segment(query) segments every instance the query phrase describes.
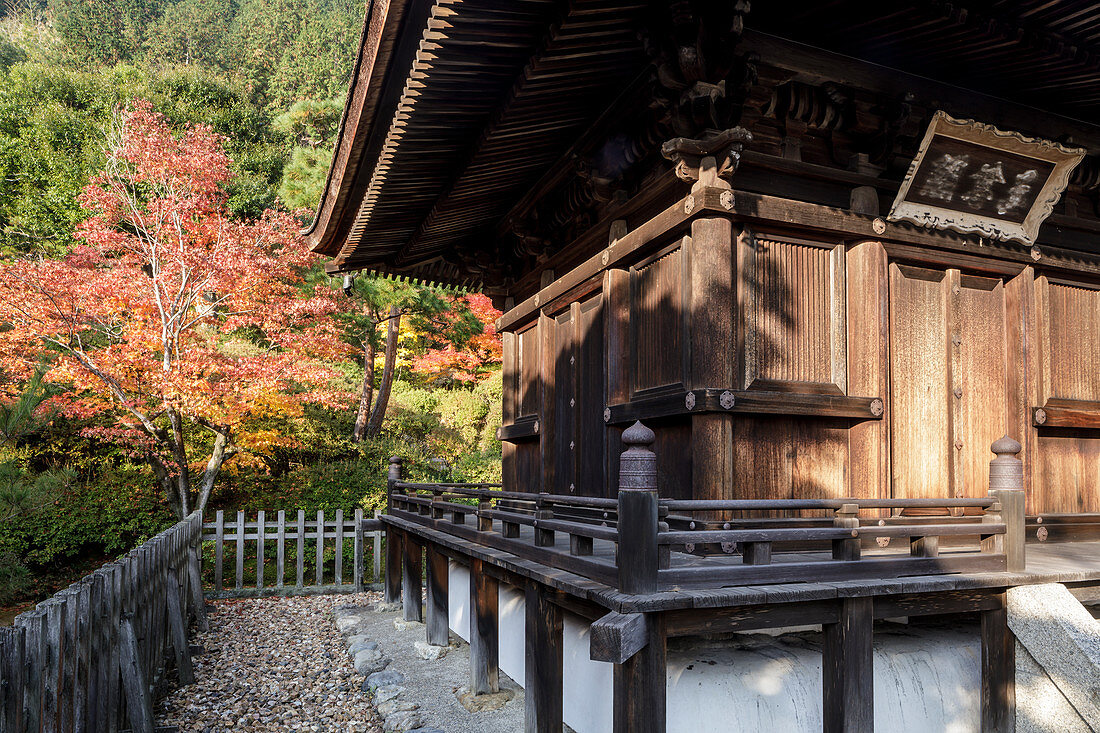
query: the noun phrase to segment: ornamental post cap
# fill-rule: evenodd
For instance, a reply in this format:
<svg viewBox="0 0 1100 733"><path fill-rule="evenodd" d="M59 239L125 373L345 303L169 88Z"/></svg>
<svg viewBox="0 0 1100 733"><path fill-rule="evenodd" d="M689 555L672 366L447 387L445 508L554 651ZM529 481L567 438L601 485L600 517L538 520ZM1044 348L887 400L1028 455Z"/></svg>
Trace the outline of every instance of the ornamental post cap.
<svg viewBox="0 0 1100 733"><path fill-rule="evenodd" d="M655 441L655 433L640 421L636 421L633 425L625 430L622 435L622 442L629 446L649 446Z"/></svg>
<svg viewBox="0 0 1100 733"><path fill-rule="evenodd" d="M1010 437L1006 434L1001 438L995 441L991 447L991 451L996 455L1000 457L1006 455L1014 456L1018 454L1022 451L1022 445L1018 442Z"/></svg>

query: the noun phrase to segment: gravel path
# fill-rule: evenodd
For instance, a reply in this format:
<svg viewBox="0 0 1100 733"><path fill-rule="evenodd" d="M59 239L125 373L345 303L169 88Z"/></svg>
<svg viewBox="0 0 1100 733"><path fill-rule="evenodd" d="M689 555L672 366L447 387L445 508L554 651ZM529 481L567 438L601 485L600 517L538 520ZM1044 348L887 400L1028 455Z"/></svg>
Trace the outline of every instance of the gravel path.
<svg viewBox="0 0 1100 733"><path fill-rule="evenodd" d="M333 621L333 608L347 604L366 605L381 599L378 593L347 595L214 601L209 632L198 632L191 643L203 646L206 652L194 657L196 683L172 692L161 704L156 713L158 725L179 726L180 731L314 731L360 733L382 731L382 722L366 693L359 691L363 679L352 667L344 642Z"/></svg>

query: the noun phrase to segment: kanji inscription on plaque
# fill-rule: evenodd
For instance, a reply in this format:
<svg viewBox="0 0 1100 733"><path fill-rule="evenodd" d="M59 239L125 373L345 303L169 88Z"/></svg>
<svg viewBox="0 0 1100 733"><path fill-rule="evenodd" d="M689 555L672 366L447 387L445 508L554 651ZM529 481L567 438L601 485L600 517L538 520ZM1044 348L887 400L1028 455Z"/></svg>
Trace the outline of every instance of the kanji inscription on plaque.
<svg viewBox="0 0 1100 733"><path fill-rule="evenodd" d="M1045 140L1025 137L1018 133L1002 131L990 125L964 120L957 120L940 111L935 115L897 196L888 218L966 233L975 233L995 239L1014 239L1031 245L1034 241L1040 225L1049 215L1068 182L1070 173L1083 157L1085 151Z"/></svg>

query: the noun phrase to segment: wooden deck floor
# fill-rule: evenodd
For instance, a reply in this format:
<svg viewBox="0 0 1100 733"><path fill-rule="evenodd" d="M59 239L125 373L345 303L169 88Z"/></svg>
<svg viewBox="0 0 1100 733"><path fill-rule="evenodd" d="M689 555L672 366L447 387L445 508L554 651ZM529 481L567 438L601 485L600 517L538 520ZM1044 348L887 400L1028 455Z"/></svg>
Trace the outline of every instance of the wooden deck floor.
<svg viewBox="0 0 1100 733"><path fill-rule="evenodd" d="M880 579L783 583L726 587L701 590L677 590L637 596L622 593L610 585L473 541L476 533L467 538L393 516L385 516L382 521L405 531L413 532L465 556L473 556L517 574L528 577L575 596L623 613L689 608L736 606L822 600L833 598L876 596L999 588L1050 582L1077 584L1100 583L1100 541L1092 541L1028 544L1026 571L1017 573L1007 572L943 574ZM595 541L591 561L612 569L614 552L611 543ZM704 559L681 555L673 562L733 564L742 562L739 555ZM558 536L555 548L568 551L568 538ZM806 559L813 559L813 553L800 553ZM520 541L530 541L522 533Z"/></svg>

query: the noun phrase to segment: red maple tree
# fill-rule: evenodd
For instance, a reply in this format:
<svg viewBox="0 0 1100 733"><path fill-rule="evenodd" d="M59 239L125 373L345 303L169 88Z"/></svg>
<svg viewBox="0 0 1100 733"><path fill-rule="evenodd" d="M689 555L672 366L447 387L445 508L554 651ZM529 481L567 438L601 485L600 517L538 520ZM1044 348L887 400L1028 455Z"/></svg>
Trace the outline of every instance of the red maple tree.
<svg viewBox="0 0 1100 733"><path fill-rule="evenodd" d="M79 200L89 215L75 234L80 242L63 261L25 259L0 264L0 376L11 385L31 374L43 351L56 353L49 379L65 388L56 400L68 415L99 420L87 433L124 443L149 461L177 515L203 509L223 463L243 446L257 449L282 439L275 431L259 429L266 419L296 415L308 401L337 405L347 398L328 387L334 375L326 363L347 354L329 315L341 307L329 288L305 289L303 276L312 258L292 216L268 211L259 221L243 222L230 218L222 186L232 176L220 140L206 126L192 126L176 136L148 103L141 102L119 116L110 138L106 168L91 180Z"/></svg>
<svg viewBox="0 0 1100 733"><path fill-rule="evenodd" d="M502 343L494 325L501 312L494 307L489 297L478 293L457 297L457 302L449 315L453 322L466 316L480 328L467 337L460 336L456 339L453 335L438 346L430 348L422 355L413 360L412 370L430 379L447 378L460 382L473 382L488 376L492 365L502 363ZM440 333L453 332L461 333L462 329L448 323L448 327L438 329Z"/></svg>

